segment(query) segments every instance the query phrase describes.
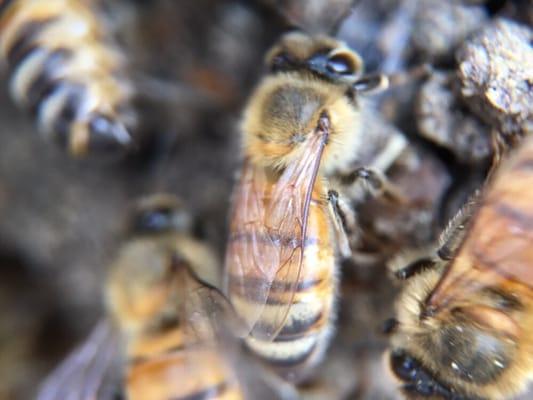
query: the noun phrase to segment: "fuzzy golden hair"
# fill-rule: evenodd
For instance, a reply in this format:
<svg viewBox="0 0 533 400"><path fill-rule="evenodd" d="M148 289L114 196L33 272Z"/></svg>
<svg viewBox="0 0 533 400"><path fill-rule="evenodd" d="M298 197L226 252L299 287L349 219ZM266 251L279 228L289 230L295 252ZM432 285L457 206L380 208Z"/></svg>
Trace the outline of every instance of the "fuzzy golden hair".
<svg viewBox="0 0 533 400"><path fill-rule="evenodd" d="M314 73L306 63L312 57L318 54L327 53L329 58L342 55L344 62L353 64L354 71L362 71L362 62L356 53L347 48L345 44L331 38L321 36L313 37L300 33L288 33L270 51L266 57L266 63L271 67L280 53L291 68L280 71L273 71L263 78L253 93L245 110L241 126L243 134L243 144L245 155L258 165L281 169L298 157L299 144L305 141L306 137L317 128L320 116L326 113L329 118L331 129L329 140L322 159L321 168L324 173L345 167L357 156L357 149L362 145L360 113L360 104L353 96L350 85L351 81L340 77L336 79L327 79Z"/></svg>
<svg viewBox="0 0 533 400"><path fill-rule="evenodd" d="M433 269L422 272L408 281L397 303L398 330L391 337L391 352L403 352L418 361L423 367L436 381L455 392L474 397L494 400L505 399L522 392L531 377L533 346L533 339L529 333L533 324L532 302L528 302L510 313L510 317L520 325L515 327L517 336L507 335L502 331L492 330L478 324L467 316L457 311L463 306L471 305L489 307L498 309L505 300L499 293L490 291L481 292L472 297L468 304L455 304L456 308L422 319L425 302L441 278L445 262ZM509 326L500 326L509 333L514 329Z"/></svg>

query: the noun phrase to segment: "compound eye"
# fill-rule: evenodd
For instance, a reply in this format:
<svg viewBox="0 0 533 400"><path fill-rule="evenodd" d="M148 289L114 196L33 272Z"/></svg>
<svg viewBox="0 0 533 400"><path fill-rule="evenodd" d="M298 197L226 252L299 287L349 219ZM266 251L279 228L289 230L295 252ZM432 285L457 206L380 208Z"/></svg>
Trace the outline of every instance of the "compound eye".
<svg viewBox="0 0 533 400"><path fill-rule="evenodd" d="M414 379L417 373L418 363L412 358L408 356L403 353L393 353L391 356L391 367L396 376L404 381L410 382Z"/></svg>
<svg viewBox="0 0 533 400"><path fill-rule="evenodd" d="M141 233L153 233L165 231L173 227L173 222L174 211L170 208L161 207L161 208L151 210L143 212L136 216L134 223L134 231Z"/></svg>
<svg viewBox="0 0 533 400"><path fill-rule="evenodd" d="M273 57L270 64L271 71L274 72L285 70L289 67L290 63L290 60L288 54L284 52L280 52Z"/></svg>
<svg viewBox="0 0 533 400"><path fill-rule="evenodd" d="M335 55L329 58L327 64L327 68L329 72L340 75L353 75L355 71L355 67L351 59L344 55L340 54L339 55Z"/></svg>

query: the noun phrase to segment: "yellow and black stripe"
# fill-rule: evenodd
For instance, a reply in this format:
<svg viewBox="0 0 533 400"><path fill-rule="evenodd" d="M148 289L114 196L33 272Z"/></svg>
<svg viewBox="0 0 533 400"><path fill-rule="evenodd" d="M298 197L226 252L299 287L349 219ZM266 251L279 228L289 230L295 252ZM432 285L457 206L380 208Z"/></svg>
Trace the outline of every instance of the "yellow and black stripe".
<svg viewBox="0 0 533 400"><path fill-rule="evenodd" d="M179 351L170 351L165 354L155 354L148 358L134 362L130 362L127 368L126 385L127 398L131 400L153 399L184 400L209 399L218 400L239 400L243 399L240 387L229 373L228 367L220 358L215 349L203 348L191 348L183 349Z"/></svg>
<svg viewBox="0 0 533 400"><path fill-rule="evenodd" d="M133 400L155 399L182 400L210 399L217 400L243 400L241 388L232 372L231 368L214 345L196 339L187 334L184 327L176 320L174 326L166 326L164 330L149 330L133 338L127 347L128 359L126 367L126 379L125 389L128 399Z"/></svg>
<svg viewBox="0 0 533 400"><path fill-rule="evenodd" d="M321 184L316 184L308 215L308 224L304 250L304 257L299 277L295 274L287 276L284 280L276 279L271 283L260 319L255 324L254 331L276 331L275 320L281 308L288 307L287 303L291 302L285 324L273 340L265 339L251 335L245 339L246 347L290 380L298 380L305 375L309 368L319 361L329 341L333 329L334 303L337 283L336 274L336 265L333 242L331 240L329 215L326 208L320 200ZM257 299L239 296L239 289L229 286L228 291L232 304L239 315L244 316L254 313L261 301L259 292ZM279 234L279 240L267 240L256 243L266 255L273 251L272 246L284 246L289 250L294 248L294 243L299 240L294 233L285 232ZM252 240L252 234L244 226L242 232L232 235L233 246L246 245L245 241ZM261 287L261 279L254 276L244 276L243 284L255 288ZM297 266L293 265L284 267L296 272ZM294 263L299 262L295 256L290 262ZM241 282L236 279L230 279L231 282Z"/></svg>

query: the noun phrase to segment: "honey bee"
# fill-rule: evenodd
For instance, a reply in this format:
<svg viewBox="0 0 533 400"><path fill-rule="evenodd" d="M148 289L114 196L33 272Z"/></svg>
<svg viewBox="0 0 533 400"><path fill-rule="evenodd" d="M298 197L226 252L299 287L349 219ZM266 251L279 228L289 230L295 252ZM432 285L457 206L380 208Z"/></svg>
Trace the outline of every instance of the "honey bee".
<svg viewBox="0 0 533 400"><path fill-rule="evenodd" d="M533 218L532 214L533 194L530 189L533 185L533 139L526 139L510 158L503 162L480 196L453 220L449 228L443 233L439 249L429 256L415 261L398 271L398 275L409 279L397 303L397 320L391 336L390 364L393 372L404 384L402 390L408 398L469 399L509 399L524 391L533 377L533 268Z"/></svg>
<svg viewBox="0 0 533 400"><path fill-rule="evenodd" d="M106 381L112 367L111 359L122 357L123 384L126 397L131 400L184 399L243 399L243 393L231 366L218 347L217 337L222 331L219 321L223 313L229 312L227 300L208 281L217 280L218 267L217 261L209 247L189 235L191 219L175 199L167 195L157 195L141 202L132 219L130 237L122 247L110 270L106 294L109 317L107 321L99 325L84 345L76 351L46 380L39 393L38 400L65 399L106 399Z"/></svg>
<svg viewBox="0 0 533 400"><path fill-rule="evenodd" d="M290 380L297 381L304 378L309 368L320 360L332 334L337 283L336 253L349 254L345 229L352 220L343 200L343 194L331 188L332 179L356 165L378 159L379 169L357 167L339 180L351 183L361 177L374 188L384 191L388 184L381 172L401 151L404 142L396 140L392 146L378 146L372 133L364 134L364 97L359 95L385 85L382 76L362 76L363 64L359 56L342 42L323 36L312 37L300 32L292 32L285 35L267 54L266 61L269 72L256 89L245 110L241 128L245 160L239 182L234 192L233 205L225 264L225 291L238 315L245 321L249 334L245 339L246 346Z"/></svg>
<svg viewBox="0 0 533 400"><path fill-rule="evenodd" d="M82 1L70 0L0 0L0 56L5 62L10 78L10 87L13 100L34 116L39 129L42 133L58 142L77 158L90 153L105 155L121 152L131 144L132 140L129 130L133 120L129 102L133 93L132 85L121 74L125 64L122 54L109 42L103 25L89 5Z"/></svg>

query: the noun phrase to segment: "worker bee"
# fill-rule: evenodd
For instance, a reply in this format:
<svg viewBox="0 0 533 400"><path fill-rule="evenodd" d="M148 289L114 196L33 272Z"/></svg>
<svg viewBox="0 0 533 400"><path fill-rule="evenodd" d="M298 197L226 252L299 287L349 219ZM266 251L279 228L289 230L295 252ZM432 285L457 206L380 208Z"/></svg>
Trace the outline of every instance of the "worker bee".
<svg viewBox="0 0 533 400"><path fill-rule="evenodd" d="M300 32L292 32L285 35L267 54L266 61L269 72L256 89L247 105L241 127L244 152L244 162L239 182L235 190L226 258L224 288L237 314L245 321L249 334L245 339L246 346L290 380L298 381L321 359L332 333L337 285L336 253L347 255L350 251L344 229L352 219L342 200L342 193L331 188L330 183L346 171L341 181L352 183L358 178L362 178L373 187L382 190L389 186L379 170L356 166L380 158L380 169L396 157L404 142L394 144L394 156L384 155L386 146L378 147L372 133L364 133L364 97L359 95L384 85L382 76L362 76L363 65L360 57L341 42L325 36L312 37Z"/></svg>
<svg viewBox="0 0 533 400"><path fill-rule="evenodd" d="M86 399L103 399L114 390L107 390L105 383L112 369L111 359L120 357L123 361L123 384L126 397L131 400L140 399L242 399L243 394L228 360L222 356L216 337L223 333L221 321L223 313L230 312L227 301L208 281L217 281L218 263L209 247L189 235L191 219L174 197L159 195L141 202L132 219L130 237L122 247L110 270L106 294L109 316L107 321L99 325L84 345L76 351L46 380L39 393L38 400L75 398Z"/></svg>
<svg viewBox="0 0 533 400"><path fill-rule="evenodd" d="M82 157L88 153L113 154L126 148L132 141L129 130L134 122L129 103L133 93L130 83L121 75L125 64L122 54L109 42L103 25L89 5L82 1L70 0L1 0L0 5L0 55L5 62L10 78L10 88L13 99L22 107L34 115L39 129L42 133L58 142L76 157Z"/></svg>
<svg viewBox="0 0 533 400"><path fill-rule="evenodd" d="M397 318L391 339L390 362L392 370L404 383L403 391L408 398L470 399L508 399L524 391L533 376L533 277L533 218L531 214L533 195L529 190L533 185L533 140L527 139L508 160L503 162L481 195L452 221L449 228L443 233L439 249L429 256L417 260L396 272L400 277L409 278L397 304Z"/></svg>

